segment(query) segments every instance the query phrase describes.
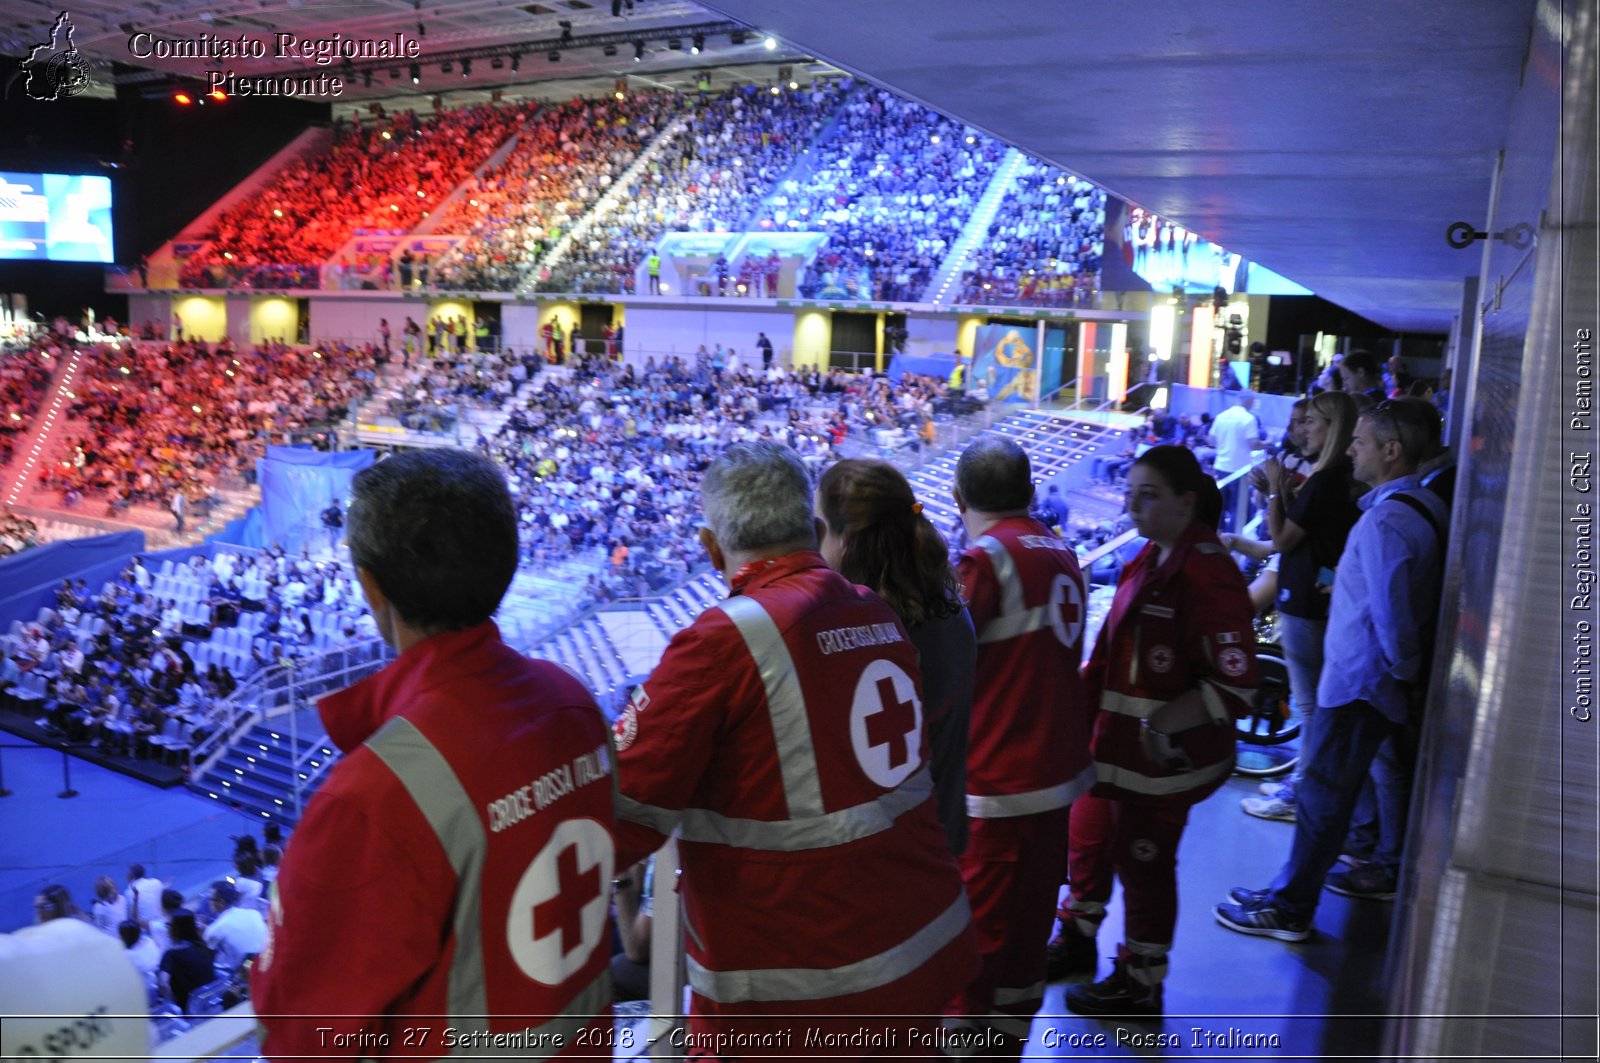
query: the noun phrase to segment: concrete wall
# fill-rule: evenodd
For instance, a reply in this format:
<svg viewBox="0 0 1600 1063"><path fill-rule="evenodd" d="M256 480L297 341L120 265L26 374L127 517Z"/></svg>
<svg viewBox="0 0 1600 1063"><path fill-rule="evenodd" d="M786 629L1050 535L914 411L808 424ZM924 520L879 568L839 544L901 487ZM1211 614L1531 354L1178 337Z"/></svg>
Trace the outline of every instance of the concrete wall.
<svg viewBox="0 0 1600 1063"><path fill-rule="evenodd" d="M719 343L738 352L741 364L759 364L758 333L765 332L773 344L775 362L789 365L797 356L794 312L787 309L740 310L720 300L715 309L660 307L637 305L630 307L626 316L625 355L629 362L643 362L648 356L692 355L702 344L709 348Z"/></svg>

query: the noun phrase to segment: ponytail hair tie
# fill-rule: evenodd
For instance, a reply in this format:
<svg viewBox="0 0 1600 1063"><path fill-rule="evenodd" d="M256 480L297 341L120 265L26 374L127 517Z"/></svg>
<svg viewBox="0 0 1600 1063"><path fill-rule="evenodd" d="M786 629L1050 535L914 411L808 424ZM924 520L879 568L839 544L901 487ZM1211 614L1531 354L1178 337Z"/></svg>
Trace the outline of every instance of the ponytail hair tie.
<svg viewBox="0 0 1600 1063"><path fill-rule="evenodd" d="M911 510L914 517L918 516L922 513L923 507L920 502L914 502Z"/></svg>

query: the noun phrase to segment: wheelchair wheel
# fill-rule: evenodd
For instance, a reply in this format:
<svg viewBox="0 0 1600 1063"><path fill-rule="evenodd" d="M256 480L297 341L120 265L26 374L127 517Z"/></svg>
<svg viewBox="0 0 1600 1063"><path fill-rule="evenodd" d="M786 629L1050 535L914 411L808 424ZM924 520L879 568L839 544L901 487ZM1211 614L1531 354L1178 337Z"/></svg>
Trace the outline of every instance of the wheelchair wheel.
<svg viewBox="0 0 1600 1063"><path fill-rule="evenodd" d="M1287 665L1282 656L1280 648L1274 645L1262 645L1257 647L1257 660L1260 683L1250 712L1235 721L1237 730L1236 773L1253 777L1272 777L1292 771L1298 760L1301 722L1292 709Z"/></svg>

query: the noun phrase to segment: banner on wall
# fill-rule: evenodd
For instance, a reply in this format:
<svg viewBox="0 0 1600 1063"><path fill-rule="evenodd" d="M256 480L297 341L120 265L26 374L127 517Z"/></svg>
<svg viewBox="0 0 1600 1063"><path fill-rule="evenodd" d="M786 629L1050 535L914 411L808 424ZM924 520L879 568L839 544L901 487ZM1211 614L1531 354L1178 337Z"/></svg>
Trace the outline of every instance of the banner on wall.
<svg viewBox="0 0 1600 1063"><path fill-rule="evenodd" d="M1067 330L1061 328L1047 327L1045 331L1040 373L1039 392L1041 398L1048 397L1062 387L1066 376L1067 368L1065 363L1068 338Z"/></svg>
<svg viewBox="0 0 1600 1063"><path fill-rule="evenodd" d="M1030 403L1036 401L1038 393L1038 355L1034 348L1036 339L1034 331L1025 326L1001 325L986 325L977 327L974 340L974 357L969 388L980 382L986 387L991 401Z"/></svg>
<svg viewBox="0 0 1600 1063"><path fill-rule="evenodd" d="M276 543L290 552L330 543L332 534L323 527L322 514L336 498L343 504L348 501L350 481L357 472L373 464L376 454L369 450L324 452L302 447L269 446L265 457L258 461L257 468L262 494L262 532L267 544Z"/></svg>

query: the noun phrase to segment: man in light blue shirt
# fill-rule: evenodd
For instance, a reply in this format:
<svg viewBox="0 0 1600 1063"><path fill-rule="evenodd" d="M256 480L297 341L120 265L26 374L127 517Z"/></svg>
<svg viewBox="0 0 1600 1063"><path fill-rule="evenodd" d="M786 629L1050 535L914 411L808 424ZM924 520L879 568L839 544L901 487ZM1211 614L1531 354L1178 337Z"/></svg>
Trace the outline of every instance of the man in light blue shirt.
<svg viewBox="0 0 1600 1063"><path fill-rule="evenodd" d="M1419 399L1386 402L1360 415L1350 449L1355 478L1373 488L1359 503L1365 512L1351 532L1334 581L1314 732L1307 736L1294 839L1289 860L1267 890L1236 889L1214 911L1220 924L1242 933L1288 941L1305 941L1325 882L1355 896L1392 896L1394 867L1376 866L1358 882L1353 871L1329 878L1345 838L1360 789L1380 749L1389 738L1406 747L1411 702L1405 684L1425 679L1426 647L1436 622L1448 507L1438 495L1423 487L1417 469L1439 451L1440 427L1437 409ZM1402 756L1396 785L1409 788L1410 758ZM1363 880L1381 875L1389 876L1384 891Z"/></svg>

